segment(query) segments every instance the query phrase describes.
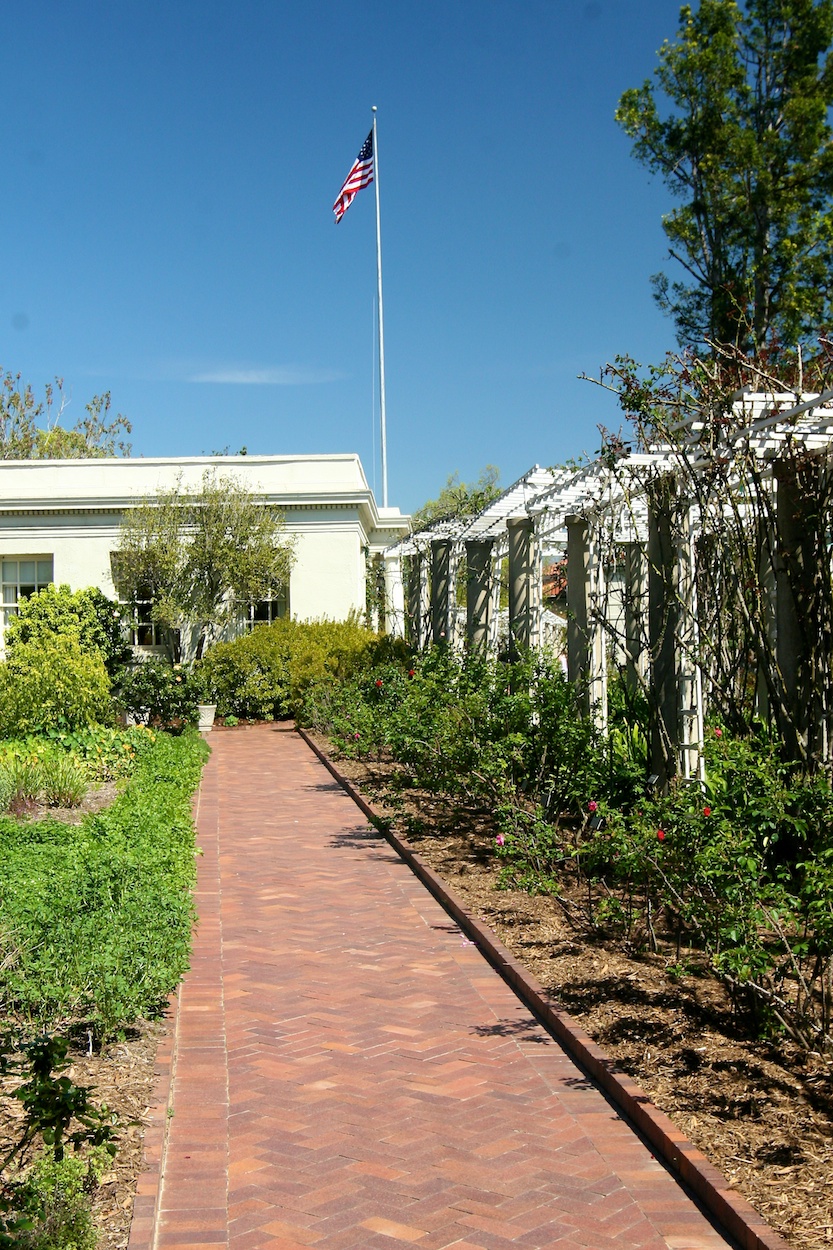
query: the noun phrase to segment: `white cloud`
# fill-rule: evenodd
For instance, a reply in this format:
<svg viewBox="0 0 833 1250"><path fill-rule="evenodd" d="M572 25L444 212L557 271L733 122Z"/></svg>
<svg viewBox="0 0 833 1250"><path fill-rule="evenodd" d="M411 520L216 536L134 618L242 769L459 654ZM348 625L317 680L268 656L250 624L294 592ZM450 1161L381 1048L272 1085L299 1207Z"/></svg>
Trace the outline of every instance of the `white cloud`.
<svg viewBox="0 0 833 1250"><path fill-rule="evenodd" d="M191 374L186 380L193 383L208 384L242 385L297 386L322 384L338 380L343 375L333 370L290 367L279 367L275 368L225 368L211 369Z"/></svg>

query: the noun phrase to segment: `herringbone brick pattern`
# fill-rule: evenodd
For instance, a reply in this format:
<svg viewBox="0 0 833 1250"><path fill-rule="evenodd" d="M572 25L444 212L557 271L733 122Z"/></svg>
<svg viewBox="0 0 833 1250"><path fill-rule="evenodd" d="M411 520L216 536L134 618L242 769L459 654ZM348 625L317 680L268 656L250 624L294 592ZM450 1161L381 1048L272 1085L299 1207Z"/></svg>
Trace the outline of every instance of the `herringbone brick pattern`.
<svg viewBox="0 0 833 1250"><path fill-rule="evenodd" d="M518 1000L293 733L265 726L214 735L199 803L199 921L191 970L182 988L173 1087L173 1110L153 1250L207 1250L218 1245L240 1250L367 1250L411 1244L424 1250L538 1250L715 1250L728 1244Z"/></svg>

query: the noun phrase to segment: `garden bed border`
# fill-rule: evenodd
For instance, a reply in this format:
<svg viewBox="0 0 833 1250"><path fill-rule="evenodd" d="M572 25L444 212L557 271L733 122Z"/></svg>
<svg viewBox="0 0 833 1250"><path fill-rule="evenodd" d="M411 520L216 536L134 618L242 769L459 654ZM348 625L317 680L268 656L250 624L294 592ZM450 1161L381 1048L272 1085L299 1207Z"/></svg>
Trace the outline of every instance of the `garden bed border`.
<svg viewBox="0 0 833 1250"><path fill-rule="evenodd" d="M484 955L507 984L603 1092L673 1174L683 1183L714 1221L728 1233L743 1250L791 1250L786 1241L776 1233L662 1111L656 1108L641 1088L606 1055L566 1012L552 1005L538 980L520 964L489 927L471 915L453 891L404 839L395 834L350 781L340 773L336 765L301 727L295 726L299 735L379 832Z"/></svg>

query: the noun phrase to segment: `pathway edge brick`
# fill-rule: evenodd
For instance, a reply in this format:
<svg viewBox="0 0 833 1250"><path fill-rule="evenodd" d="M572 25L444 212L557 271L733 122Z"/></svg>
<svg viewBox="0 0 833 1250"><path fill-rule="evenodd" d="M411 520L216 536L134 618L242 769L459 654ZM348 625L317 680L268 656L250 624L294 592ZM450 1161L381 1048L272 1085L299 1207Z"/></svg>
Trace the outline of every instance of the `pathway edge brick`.
<svg viewBox="0 0 833 1250"><path fill-rule="evenodd" d="M171 1119L170 1115L176 1066L181 998L181 983L168 999L168 1007L162 1015L166 1028L159 1042L155 1059L155 1079L152 1102L147 1111L148 1119L142 1139L142 1169L137 1178L137 1187L132 1208L129 1237L126 1250L151 1250L155 1248ZM192 806L192 817L195 839L200 806L202 779L194 795Z"/></svg>
<svg viewBox="0 0 833 1250"><path fill-rule="evenodd" d="M169 1008L172 1012L172 1019L165 1013L167 1027L159 1042L155 1064L154 1100L147 1112L148 1119L143 1136L143 1168L137 1179L137 1188L134 1199L127 1250L154 1250L170 1122L169 1110L171 1102L178 1035L179 991L169 997Z"/></svg>
<svg viewBox="0 0 833 1250"><path fill-rule="evenodd" d="M747 1201L731 1188L723 1175L650 1100L631 1078L616 1068L613 1062L565 1012L549 1003L545 990L502 944L495 933L467 911L461 900L405 840L397 836L332 761L301 727L296 726L296 732L411 870L488 959L491 965L640 1133L673 1174L678 1177L716 1221L734 1238L743 1250L791 1250L786 1241L769 1226Z"/></svg>

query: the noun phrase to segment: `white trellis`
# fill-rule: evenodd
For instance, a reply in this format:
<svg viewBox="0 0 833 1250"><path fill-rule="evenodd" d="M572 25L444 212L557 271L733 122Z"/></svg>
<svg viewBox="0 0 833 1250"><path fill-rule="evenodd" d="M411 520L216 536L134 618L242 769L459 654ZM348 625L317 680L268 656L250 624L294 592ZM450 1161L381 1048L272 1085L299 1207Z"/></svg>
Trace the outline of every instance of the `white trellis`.
<svg viewBox="0 0 833 1250"><path fill-rule="evenodd" d="M612 654L634 681L644 681L662 706L673 741L654 750L654 771L668 769L668 750L676 752L676 770L689 777L702 771L704 688L709 683L700 661L695 546L716 524L717 515L702 515L696 498L674 498L683 523L673 539L662 530L661 490L676 490L718 462L728 467L726 479L732 498L724 504L755 525L762 523L752 500L744 502L744 473L751 457L775 500L778 458L788 444L819 452L833 446L833 390L807 398L784 393L738 393L725 420L709 424L693 416L680 421L670 432L676 443L649 447L645 452L606 456L580 466L548 469L535 465L474 518L445 520L407 538L385 552L391 592L398 586L396 568L404 557L411 558L404 613L395 606L390 619L400 631L407 615L411 639L419 646L441 641L478 648L496 648L499 638L500 569L508 562L509 606L507 629L509 650L535 647L546 641L541 590L542 553L559 552L567 561L567 659L569 676L581 679L588 692L588 710L605 726L607 666ZM456 569L463 558L467 569L465 604L458 603ZM606 554L614 550L619 556L614 570L606 568ZM770 568L768 593L774 602L778 590Z"/></svg>

